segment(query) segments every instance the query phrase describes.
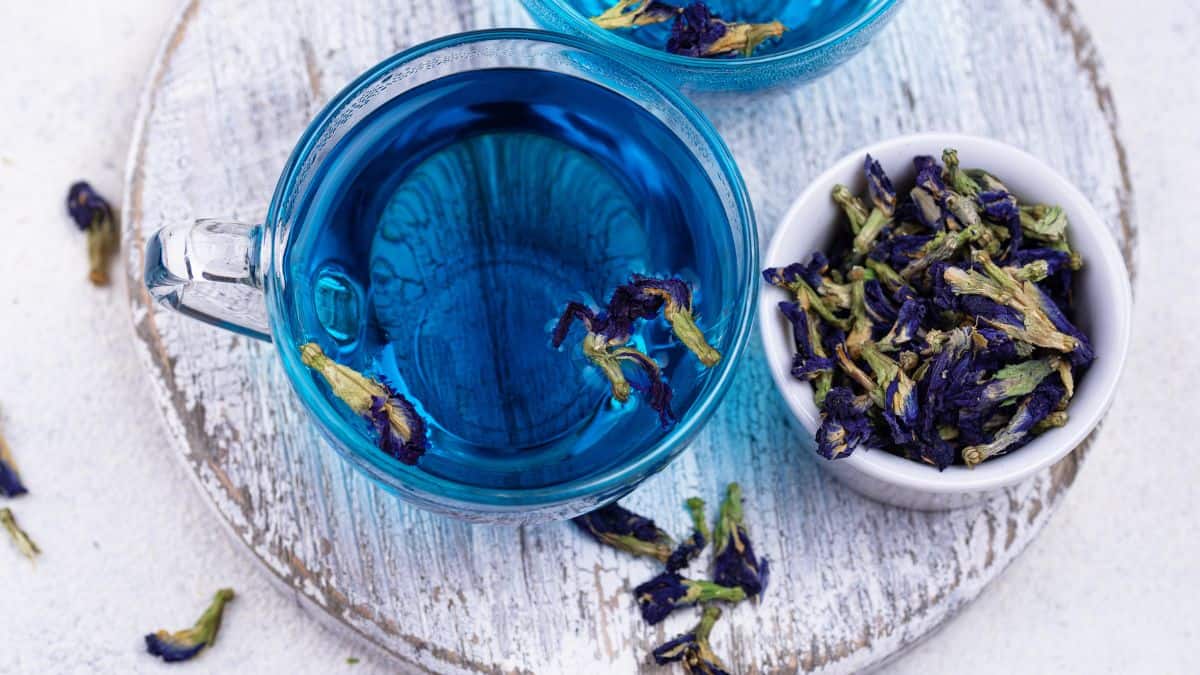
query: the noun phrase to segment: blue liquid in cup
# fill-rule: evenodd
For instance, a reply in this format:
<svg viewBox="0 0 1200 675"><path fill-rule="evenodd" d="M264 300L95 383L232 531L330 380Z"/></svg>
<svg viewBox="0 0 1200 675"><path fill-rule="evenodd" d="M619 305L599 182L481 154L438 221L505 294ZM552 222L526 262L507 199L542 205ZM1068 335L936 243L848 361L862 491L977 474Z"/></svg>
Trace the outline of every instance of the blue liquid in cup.
<svg viewBox="0 0 1200 675"><path fill-rule="evenodd" d="M699 324L716 347L727 350L733 335L721 308L737 297L733 236L716 190L686 145L653 115L609 89L568 75L543 70L504 68L461 73L430 82L393 100L354 127L328 156L299 211L285 263L287 330L298 343L316 340L333 359L385 380L415 403L429 422L431 446L419 469L457 482L494 488L535 488L581 479L643 453L665 433L653 411L635 396L623 406L611 400L608 383L579 352L583 328L577 325L560 351L550 347L550 330L568 300L581 300L598 307L632 273L679 276L693 284ZM710 375L674 338L662 320L644 324L635 343L658 361L675 392L673 409L682 418ZM366 437L372 432L332 396L329 404Z"/></svg>

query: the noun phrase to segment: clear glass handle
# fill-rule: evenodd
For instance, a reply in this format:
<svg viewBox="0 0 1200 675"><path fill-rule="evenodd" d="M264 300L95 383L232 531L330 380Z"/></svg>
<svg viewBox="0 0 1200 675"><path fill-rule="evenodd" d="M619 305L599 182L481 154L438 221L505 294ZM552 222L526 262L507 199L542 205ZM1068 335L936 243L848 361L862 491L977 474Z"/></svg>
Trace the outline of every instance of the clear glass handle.
<svg viewBox="0 0 1200 675"><path fill-rule="evenodd" d="M168 225L154 235L147 245L144 280L151 294L157 301L186 315L235 332L267 341L271 341L260 267L261 226L226 221L203 219L191 224Z"/></svg>

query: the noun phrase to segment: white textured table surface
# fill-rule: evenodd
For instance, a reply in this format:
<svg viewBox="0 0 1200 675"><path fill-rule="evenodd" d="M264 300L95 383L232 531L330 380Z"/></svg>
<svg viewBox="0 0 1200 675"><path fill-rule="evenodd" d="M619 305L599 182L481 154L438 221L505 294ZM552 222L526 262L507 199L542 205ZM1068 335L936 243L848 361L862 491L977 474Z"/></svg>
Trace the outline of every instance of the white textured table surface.
<svg viewBox="0 0 1200 675"><path fill-rule="evenodd" d="M62 196L70 181L85 176L107 195L120 195L125 155L144 75L175 5L167 0L112 0L102 9L72 0L0 4L0 231L6 236L0 250L0 416L33 494L12 505L46 552L32 568L0 541L0 672L150 672L165 668L141 649L141 635L150 629L189 625L218 585L237 588L218 647L182 668L194 672L383 673L388 666L360 645L331 634L275 589L222 531L166 443L132 347L123 292L87 286L81 239L62 214ZM890 672L1182 672L1199 670L1200 586L1194 575L1200 564L1200 492L1194 489L1200 468L1191 422L1200 378L1200 307L1194 289L1200 288L1200 235L1189 199L1200 179L1200 92L1194 75L1200 66L1200 9L1191 2L1092 0L1079 7L1100 48L1115 92L1135 184L1141 233L1135 344L1121 396L1066 503L1037 542L963 616L890 668ZM357 667L344 665L350 655L363 659Z"/></svg>

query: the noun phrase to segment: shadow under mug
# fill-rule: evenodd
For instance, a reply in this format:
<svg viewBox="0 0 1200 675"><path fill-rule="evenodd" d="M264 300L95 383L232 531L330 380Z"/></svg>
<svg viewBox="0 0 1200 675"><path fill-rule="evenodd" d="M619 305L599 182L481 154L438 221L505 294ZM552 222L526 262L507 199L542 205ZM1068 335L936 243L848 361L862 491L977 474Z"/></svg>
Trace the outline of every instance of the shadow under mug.
<svg viewBox="0 0 1200 675"><path fill-rule="evenodd" d="M573 517L618 498L667 465L695 436L725 393L749 335L758 289L758 239L753 213L743 181L731 155L713 127L691 103L667 85L622 62L619 55L580 39L541 31L506 29L471 32L438 39L398 54L370 69L337 95L306 129L282 172L264 223L257 225L218 220L166 225L147 244L145 282L155 300L195 319L254 338L274 342L290 382L323 435L340 455L382 488L418 506L457 517L484 522L524 523ZM732 233L737 289L731 306L721 308L730 331L724 359L715 367L677 425L644 452L605 470L560 484L530 488L488 488L452 481L401 463L379 450L365 435L353 431L323 396L282 328L287 286L282 270L299 201L320 177L322 163L353 127L382 106L423 84L459 73L491 68L529 68L568 74L612 90L655 116L683 142L714 188Z"/></svg>

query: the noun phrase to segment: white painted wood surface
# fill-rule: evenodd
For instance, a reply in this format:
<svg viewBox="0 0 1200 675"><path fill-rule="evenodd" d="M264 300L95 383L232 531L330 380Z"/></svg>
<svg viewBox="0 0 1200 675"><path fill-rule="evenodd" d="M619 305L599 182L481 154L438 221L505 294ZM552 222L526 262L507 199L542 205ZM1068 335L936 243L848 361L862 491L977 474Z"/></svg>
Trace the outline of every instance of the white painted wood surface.
<svg viewBox="0 0 1200 675"><path fill-rule="evenodd" d="M259 219L291 145L318 106L354 75L390 53L437 35L470 28L528 23L515 0L430 0L418 3L191 0L165 44L148 91L131 161L126 203L127 245L135 328L177 447L221 517L279 580L323 609L331 619L364 635L406 663L436 672L628 672L648 667L648 649L692 621L681 615L652 630L639 622L629 590L653 572L651 567L599 549L563 523L519 530L471 526L410 509L377 491L338 460L306 422L270 348L153 308L138 284L143 236L163 224L210 214ZM748 489L753 528L773 567L773 587L760 604L738 606L716 632L715 645L737 672L852 671L879 663L918 640L973 598L1040 529L1074 477L1080 453L984 507L946 514L911 513L864 501L821 474L772 390L756 343L723 407L690 452L628 499L630 504L683 532L682 499L695 492L714 499L723 483L739 479ZM1128 182L1109 98L1093 49L1069 4L1031 0L950 3L912 0L872 47L833 75L805 88L750 97L716 96L701 101L740 160L766 237L793 195L831 159L862 143L898 133L940 128L992 135L1028 148L1074 179L1110 219L1131 257L1134 238Z"/></svg>

